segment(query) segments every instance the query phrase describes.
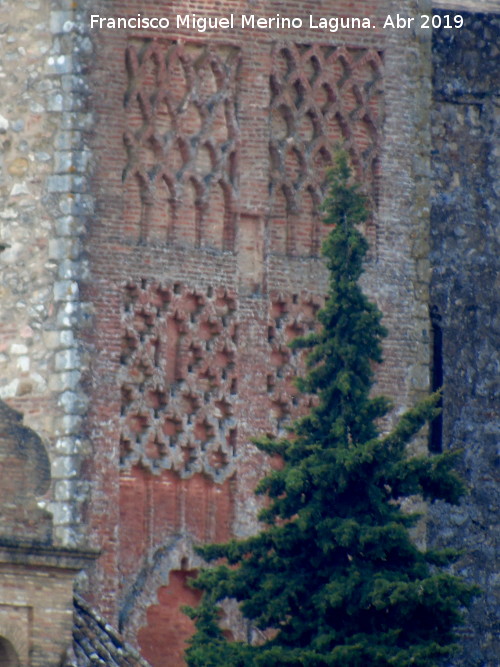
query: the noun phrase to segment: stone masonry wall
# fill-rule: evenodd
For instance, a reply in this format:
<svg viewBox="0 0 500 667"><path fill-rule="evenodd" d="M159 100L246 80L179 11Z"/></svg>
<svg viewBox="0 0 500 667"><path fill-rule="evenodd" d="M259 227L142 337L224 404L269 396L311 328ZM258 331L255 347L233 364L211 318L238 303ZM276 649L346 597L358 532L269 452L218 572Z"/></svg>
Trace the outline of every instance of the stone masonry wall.
<svg viewBox="0 0 500 667"><path fill-rule="evenodd" d="M491 666L498 664L499 645L498 528L499 499L498 480L500 422L499 417L499 374L500 324L498 259L500 255L499 237L500 209L500 61L498 55L500 15L465 14L465 29L451 37L446 30L436 31L433 44L433 103L432 118L434 190L431 213L432 264L431 305L436 309L443 340L444 400L444 448L461 449L461 471L471 492L459 508L448 508L439 504L432 508L430 529L432 542L441 546L455 546L465 551L457 567L459 572L478 584L484 591L470 611L463 633L464 654L452 665Z"/></svg>
<svg viewBox="0 0 500 667"><path fill-rule="evenodd" d="M399 412L429 389L428 280L428 227L430 40L429 32L379 30L344 30L335 34L310 30L217 30L204 34L186 29L162 31L101 29L93 31L92 102L97 119L92 144L96 161L92 184L97 209L85 240L90 268L82 286L82 299L93 304L92 326L83 334L91 365L82 378L90 399L86 429L93 448L86 473L92 492L85 516L89 536L103 553L93 573L88 595L153 664L164 665L165 622L178 629L171 653L174 665L190 626L176 609L193 595L185 585L187 574L198 566L192 543L248 534L256 529L254 486L269 465L249 440L258 433L279 433L289 418L307 408L307 399L296 396L292 381L303 362L285 346L292 336L311 329L325 290L325 276L318 254L322 233L318 210L324 191L325 171L338 144L345 147L374 207L365 231L373 244L365 284L384 312L390 335L386 343L386 364L379 369L379 390L391 395ZM414 15L413 2L288 2L230 2L230 12L268 16L371 15L380 25L388 12ZM221 5L201 0L196 2L92 2L91 13L107 17L132 16L221 15Z"/></svg>
<svg viewBox="0 0 500 667"><path fill-rule="evenodd" d="M93 122L88 109L84 70L91 43L86 37L74 3L64 0L3 0L0 4L0 40L2 55L0 74L0 150L1 154L0 207L0 398L25 414L25 423L39 433L46 443L51 460L53 487L44 500L54 516L56 540L67 545L82 540L80 508L86 486L80 482L81 455L86 446L81 436L81 417L86 409L86 402L79 385L81 368L86 362L81 356L76 331L86 316L85 305L80 302L78 281L86 273L80 238L93 201L88 191L89 154L85 137Z"/></svg>

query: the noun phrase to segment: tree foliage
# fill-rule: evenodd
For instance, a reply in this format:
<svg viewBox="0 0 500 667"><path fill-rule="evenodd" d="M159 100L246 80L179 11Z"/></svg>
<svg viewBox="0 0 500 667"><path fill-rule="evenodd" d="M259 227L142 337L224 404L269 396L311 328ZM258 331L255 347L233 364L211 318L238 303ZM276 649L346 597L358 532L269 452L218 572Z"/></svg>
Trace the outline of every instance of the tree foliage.
<svg viewBox="0 0 500 667"><path fill-rule="evenodd" d="M461 621L461 608L469 604L476 591L446 569L458 555L451 551L422 550L413 541L409 531L419 516L401 510L401 499L417 494L431 502L438 499L457 504L465 488L452 470L453 458L450 454L408 457L407 445L422 426L437 415L435 394L405 413L390 434L379 434L376 422L389 411L388 400L371 396L374 366L382 361L381 340L386 334L379 309L364 296L359 284L368 243L357 227L366 219L365 201L352 180L346 156L341 153L331 174L324 221L333 227L322 248L329 274L329 289L325 305L318 315L318 332L296 339L291 346L308 350L308 374L298 381L300 390L317 395L317 404L308 415L295 421L287 439L261 438L255 442L263 452L281 455L283 467L268 474L255 491L269 498L259 517L263 525L261 533L243 540L199 548L205 560L219 563L202 571L192 585L205 592L200 607L187 611L196 621L196 630L185 656L190 667L230 666L265 667L338 665L344 667L434 665L453 649L454 629ZM218 625L218 604L225 598L236 598L245 617L257 628L267 632L268 640L258 645L227 641Z"/></svg>

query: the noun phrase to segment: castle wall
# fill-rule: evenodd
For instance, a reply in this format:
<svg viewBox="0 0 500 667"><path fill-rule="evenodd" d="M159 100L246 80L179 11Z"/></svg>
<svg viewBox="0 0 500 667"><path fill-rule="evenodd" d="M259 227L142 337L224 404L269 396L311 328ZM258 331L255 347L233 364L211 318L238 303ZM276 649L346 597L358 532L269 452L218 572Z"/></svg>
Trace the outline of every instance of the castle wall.
<svg viewBox="0 0 500 667"><path fill-rule="evenodd" d="M24 414L24 423L41 435L51 460L52 486L42 499L54 517L54 540L65 546L90 541L103 552L86 593L154 663L159 663L168 622L175 665L190 624L176 609L191 598L186 575L199 565L192 545L254 532L258 506L251 490L270 465L249 441L258 433L278 434L292 417L309 408L307 398L296 395L292 381L304 363L285 346L292 336L311 330L326 287L319 252L323 231L319 211L325 185L325 171L338 144L346 148L374 212L364 231L372 244L364 285L381 308L390 333L376 389L392 397L398 413L427 391L429 382L429 304L437 309L433 332L441 331L445 383L443 447L464 448L462 471L472 492L460 509L432 508L431 541L462 546L468 554L457 567L486 591L472 611L462 638L467 650L461 665L495 664L494 518L498 507L494 484L494 448L497 441L496 270L498 247L495 235L498 161L498 18L468 13L465 29L435 33L433 107L430 117L430 31L379 28L387 14L415 16L414 3L392 1L291 3L234 0L235 28L197 32L191 27L163 31L90 29L90 15L123 16L222 16L218 3L69 0L4 0L0 7L0 162L0 399ZM341 14L374 17L379 29L343 29L335 33L307 27L311 11L316 18ZM304 29L239 28L241 13L263 17L304 17ZM429 301L429 127L433 127L433 192L430 258L434 270ZM498 1L436 1L444 9L496 10ZM419 3L419 13L429 13L429 3Z"/></svg>
<svg viewBox="0 0 500 667"><path fill-rule="evenodd" d="M497 50L500 34L500 15L466 14L466 28L452 38L445 30L435 32L433 46L433 104L432 117L433 157L433 193L431 213L431 259L433 267L431 298L442 333L444 382L443 447L462 450L460 470L471 492L458 509L438 504L431 509L430 533L434 544L463 548L464 554L457 567L459 572L480 586L483 592L472 608L463 631L464 657L453 665L496 665L499 656L498 629L499 592L497 578L498 510L499 375L498 371L499 293L498 258L500 254L498 231L500 104L500 67Z"/></svg>
<svg viewBox="0 0 500 667"><path fill-rule="evenodd" d="M80 480L81 453L86 449L81 434L81 419L87 405L79 384L83 360L76 332L87 312L79 297L78 281L85 271L80 238L91 203L86 181L89 153L85 146L85 132L91 124L86 108L83 64L90 45L79 32L72 2L37 0L23 2L5 1L0 7L2 62L0 73L0 140L1 162L0 201L0 360L2 367L0 382L0 398L24 413L26 423L42 436L49 451L54 483L45 500L54 517L56 540L67 545L82 540L80 508L85 489Z"/></svg>
<svg viewBox="0 0 500 667"><path fill-rule="evenodd" d="M412 2L349 3L250 2L231 2L231 12L271 16L331 16L340 12L377 17L379 29L325 32L316 30L222 29L201 33L183 28L165 31L94 29L93 102L96 115L92 192L96 195L96 212L85 241L91 271L82 284L82 299L93 304L94 318L84 337L92 362L83 380L91 398L87 423L93 451L88 470L92 493L85 518L89 536L104 552L91 578L94 600L155 665L161 662L162 617L179 624L179 646L187 629L166 610L190 599L184 575L198 565L192 544L248 534L256 529L254 486L269 465L249 440L259 433L279 434L289 419L307 408L307 398L294 395L293 379L304 363L285 346L290 338L311 328L327 285L318 252L322 236L319 209L325 186L325 171L338 144L346 148L374 210L365 230L373 245L364 284L384 312L389 334L377 389L392 397L401 411L427 390L429 374L428 277L428 119L430 34L425 31L380 29L388 12L413 13ZM129 15L173 17L186 12L186 3L128 2L92 3L92 13L107 17ZM209 16L222 15L214 2L189 3L189 12Z"/></svg>

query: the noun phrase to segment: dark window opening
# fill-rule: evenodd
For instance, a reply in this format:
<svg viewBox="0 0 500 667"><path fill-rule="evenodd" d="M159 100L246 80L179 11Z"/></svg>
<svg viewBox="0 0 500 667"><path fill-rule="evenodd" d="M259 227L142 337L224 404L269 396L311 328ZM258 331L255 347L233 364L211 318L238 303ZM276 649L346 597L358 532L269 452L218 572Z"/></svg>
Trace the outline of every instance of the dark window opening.
<svg viewBox="0 0 500 667"><path fill-rule="evenodd" d="M432 391L434 392L442 388L443 384L443 338L441 320L442 319L437 306L432 306L430 310L430 314L432 333ZM440 414L431 422L429 436L429 451L436 453L442 452L443 446L443 399L442 396L437 406L441 409Z"/></svg>
<svg viewBox="0 0 500 667"><path fill-rule="evenodd" d="M12 645L8 640L3 637L0 637L0 667L19 667L19 662L17 654Z"/></svg>

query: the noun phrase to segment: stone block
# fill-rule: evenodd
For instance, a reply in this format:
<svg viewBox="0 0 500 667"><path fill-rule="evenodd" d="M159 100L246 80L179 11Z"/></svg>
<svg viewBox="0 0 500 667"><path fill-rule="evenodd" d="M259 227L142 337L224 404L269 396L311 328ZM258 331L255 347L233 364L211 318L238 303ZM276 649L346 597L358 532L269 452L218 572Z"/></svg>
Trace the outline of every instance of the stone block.
<svg viewBox="0 0 500 667"><path fill-rule="evenodd" d="M56 456L52 462L52 478L55 479L67 479L66 480L77 477L79 473L79 461L77 457L73 456ZM71 523L71 510L63 504L55 503L50 507L50 511L54 513L54 521L59 524L64 523ZM62 517L66 517L63 521ZM55 513L57 510L57 517Z"/></svg>
<svg viewBox="0 0 500 667"><path fill-rule="evenodd" d="M79 289L77 281L65 280L57 281L54 285L54 301L74 301L78 300L79 294Z"/></svg>
<svg viewBox="0 0 500 667"><path fill-rule="evenodd" d="M74 348L63 350L56 353L55 358L55 369L58 371L66 371L80 368L81 359L78 350Z"/></svg>
<svg viewBox="0 0 500 667"><path fill-rule="evenodd" d="M51 12L50 19L50 28L52 33L57 34L69 32L68 28L69 26L73 27L72 20L73 22L73 11L61 11L55 10Z"/></svg>

